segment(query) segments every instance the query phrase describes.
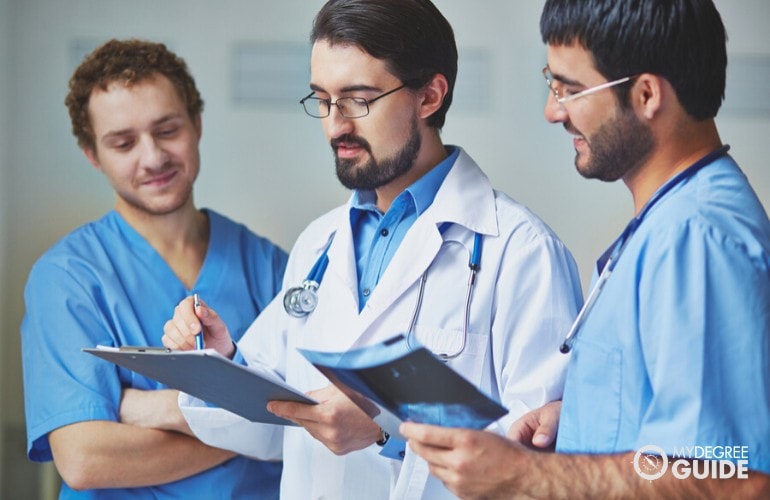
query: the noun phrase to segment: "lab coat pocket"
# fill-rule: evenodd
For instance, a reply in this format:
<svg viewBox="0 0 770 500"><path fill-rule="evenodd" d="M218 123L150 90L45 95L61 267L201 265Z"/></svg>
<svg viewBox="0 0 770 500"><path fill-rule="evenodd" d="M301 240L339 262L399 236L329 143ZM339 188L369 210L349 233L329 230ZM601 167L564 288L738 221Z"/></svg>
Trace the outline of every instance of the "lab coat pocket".
<svg viewBox="0 0 770 500"><path fill-rule="evenodd" d="M584 452L605 453L614 450L617 443L620 425L622 386L622 351L617 348L611 348L581 337L576 344L569 368L570 373L574 375L568 378L565 388L565 395L570 395L565 400L562 415L562 425L559 432L560 446L566 451L579 449ZM573 436L576 442L570 441Z"/></svg>
<svg viewBox="0 0 770 500"><path fill-rule="evenodd" d="M437 355L445 354L450 356L459 353L457 357L452 358L447 362L449 366L475 385L481 385L485 358L488 347L489 336L468 332L466 339L462 330L433 328L423 325L417 325L414 330L419 343Z"/></svg>

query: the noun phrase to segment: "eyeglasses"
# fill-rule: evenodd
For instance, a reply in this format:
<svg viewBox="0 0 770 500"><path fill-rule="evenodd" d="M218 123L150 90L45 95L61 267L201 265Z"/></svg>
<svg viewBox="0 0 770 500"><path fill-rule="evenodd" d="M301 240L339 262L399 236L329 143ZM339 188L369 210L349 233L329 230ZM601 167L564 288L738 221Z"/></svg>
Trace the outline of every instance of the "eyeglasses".
<svg viewBox="0 0 770 500"><path fill-rule="evenodd" d="M372 99L367 99L359 97L342 97L333 102L328 99L322 99L314 96L314 91L299 101L303 106L306 113L310 116L316 118L324 118L330 115L331 106L335 105L338 109L341 115L346 118L360 118L369 115L369 105L374 102L395 92L407 86L406 83L401 86L386 92Z"/></svg>
<svg viewBox="0 0 770 500"><path fill-rule="evenodd" d="M543 68L542 72L548 86L554 95L557 102L562 105L568 102L623 83L630 81L639 75L629 76L608 82L571 94L563 96L561 94L561 89L555 87L554 84L556 81L548 66Z"/></svg>

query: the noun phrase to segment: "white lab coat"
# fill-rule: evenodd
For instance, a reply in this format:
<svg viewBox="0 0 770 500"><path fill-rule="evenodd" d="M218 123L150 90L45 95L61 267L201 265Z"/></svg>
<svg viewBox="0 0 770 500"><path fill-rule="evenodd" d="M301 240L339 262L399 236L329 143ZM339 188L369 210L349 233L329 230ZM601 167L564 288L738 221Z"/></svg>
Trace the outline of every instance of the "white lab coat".
<svg viewBox="0 0 770 500"><path fill-rule="evenodd" d="M448 364L504 405L511 412L498 423L497 432L505 432L515 418L532 408L561 397L567 358L557 350L582 300L577 269L569 252L544 223L524 207L492 188L489 180L463 150L428 208L413 224L359 315L357 277L348 206L338 207L315 221L300 235L290 255L283 290L301 284L331 238L329 264L319 290L317 309L303 320L288 316L282 307L283 291L260 315L241 339L239 349L250 364L259 362L281 375L287 382L303 392L324 387L330 383L296 351L296 347L330 351L340 351L377 342L407 331L415 305L420 277L429 268L422 307L414 331L419 342L436 352L455 352L462 342L465 302L469 272L468 263L475 232L483 234L483 248L471 307L469 332L465 350ZM283 428L284 467L281 491L282 499L440 498L452 496L428 471L427 464L408 449L404 462L381 457L377 445L338 457L300 428ZM266 459L279 457L280 427L252 423L183 395L180 405L194 433L206 443ZM446 221L453 223L441 234L438 227Z"/></svg>

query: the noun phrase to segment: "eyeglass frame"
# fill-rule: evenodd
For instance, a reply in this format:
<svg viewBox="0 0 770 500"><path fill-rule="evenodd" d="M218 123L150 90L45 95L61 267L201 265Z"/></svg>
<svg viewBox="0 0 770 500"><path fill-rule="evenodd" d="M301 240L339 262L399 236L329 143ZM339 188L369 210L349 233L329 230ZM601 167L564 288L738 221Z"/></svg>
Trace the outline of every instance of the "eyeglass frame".
<svg viewBox="0 0 770 500"><path fill-rule="evenodd" d="M638 77L638 74L603 83L583 90L565 97L559 97L559 91L553 87L553 82L555 79L548 65L546 65L542 70L543 75L550 90L559 104L563 105L568 102L597 92L632 80ZM550 74L552 78L548 78Z"/></svg>
<svg viewBox="0 0 770 500"><path fill-rule="evenodd" d="M374 98L370 99L359 97L341 97L334 101L328 99L324 99L314 96L316 91L313 91L299 101L308 116L321 119L328 117L331 113L331 106L335 105L342 116L349 119L355 119L364 117L370 114L369 105L378 100L406 87L407 83L403 83L398 87L385 92ZM342 100L349 100L359 104L363 104L366 109L366 113L358 116L346 116L342 108L338 102ZM306 102L311 99L320 102L326 103L327 109L327 114L323 116L319 116L310 112L307 107Z"/></svg>

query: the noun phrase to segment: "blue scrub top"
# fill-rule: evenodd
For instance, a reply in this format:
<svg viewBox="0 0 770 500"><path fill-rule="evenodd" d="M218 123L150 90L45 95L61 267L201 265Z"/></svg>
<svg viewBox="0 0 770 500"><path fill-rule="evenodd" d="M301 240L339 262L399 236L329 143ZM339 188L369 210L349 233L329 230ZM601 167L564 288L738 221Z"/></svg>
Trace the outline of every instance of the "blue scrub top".
<svg viewBox="0 0 770 500"><path fill-rule="evenodd" d="M568 372L556 450L568 453L613 453L633 451L647 445L657 445L671 455L687 446L748 446L750 468L770 474L770 221L748 182L732 158L724 155L672 190L652 207L627 246L576 340Z"/></svg>
<svg viewBox="0 0 770 500"><path fill-rule="evenodd" d="M61 240L40 258L32 268L25 291L27 311L22 324L22 349L29 458L35 461L52 461L47 433L61 426L88 420L118 421L122 388L153 389L165 388L160 383L80 351L83 347L135 345L161 346L163 326L180 300L196 292L221 315L236 341L280 289L287 258L284 251L240 225L212 211L206 211L210 221L210 243L200 274L192 290L187 289L157 252L114 210L99 220L79 228ZM63 484L60 498L277 498L282 464L237 457L221 465L190 478L151 488L109 489L77 492Z"/></svg>

